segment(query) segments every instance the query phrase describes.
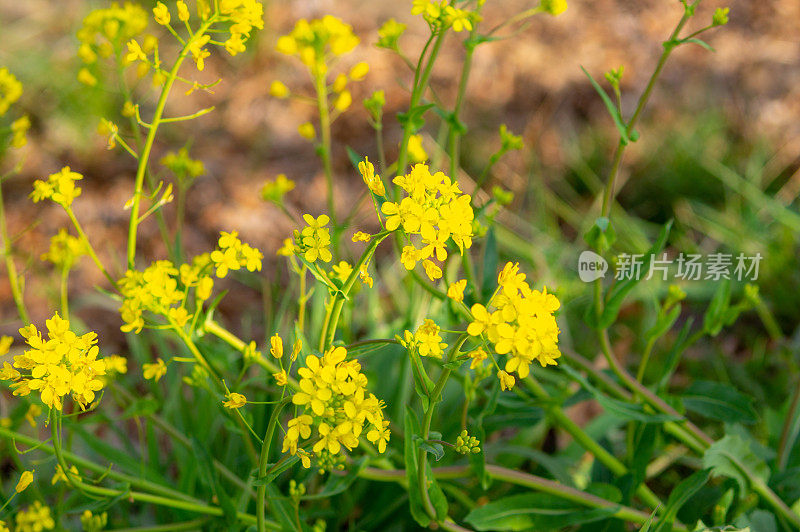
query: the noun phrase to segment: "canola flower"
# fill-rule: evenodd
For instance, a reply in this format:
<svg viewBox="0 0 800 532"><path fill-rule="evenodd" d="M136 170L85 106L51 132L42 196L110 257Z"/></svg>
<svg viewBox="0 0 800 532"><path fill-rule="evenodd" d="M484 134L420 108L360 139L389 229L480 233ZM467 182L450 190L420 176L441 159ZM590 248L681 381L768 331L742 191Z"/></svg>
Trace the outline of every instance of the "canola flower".
<svg viewBox="0 0 800 532"><path fill-rule="evenodd" d="M54 485L61 481L68 482L68 479L62 468L61 464L56 464L55 468L55 472L51 480L51 484ZM80 478L78 469L74 465L69 467L69 472L75 477Z"/></svg>
<svg viewBox="0 0 800 532"><path fill-rule="evenodd" d="M76 181L83 179L83 176L79 173L72 171L69 166L65 166L58 172L49 175L47 181L37 179L34 183L34 189L30 196L35 203L47 199L49 199L65 208L69 208L76 197L80 196L82 189L75 185Z"/></svg>
<svg viewBox="0 0 800 532"><path fill-rule="evenodd" d="M10 107L13 104L20 98L23 92L23 89L21 84L13 74L9 72L7 68L0 68L0 116L4 115Z"/></svg>
<svg viewBox="0 0 800 532"><path fill-rule="evenodd" d="M407 330L404 333L404 337L400 343L409 350L413 350L421 356L442 359L444 351L448 345L442 341L440 334L440 328L432 319L426 319L417 329L413 334Z"/></svg>
<svg viewBox="0 0 800 532"><path fill-rule="evenodd" d="M95 394L103 388L103 382L99 377L104 376L106 371L104 359L98 359L97 334L90 332L79 336L70 330L70 323L56 314L46 322L47 338L32 324L20 329L19 333L30 347L21 355L15 356L13 364L5 362L0 372L0 379L12 381L10 385L15 396L27 396L33 391L38 391L42 402L51 408L61 411L63 406L62 397L70 393L72 397L83 409L95 399Z"/></svg>
<svg viewBox="0 0 800 532"><path fill-rule="evenodd" d="M448 256L447 245L450 240L459 248L460 252L471 247L473 234L472 225L474 214L470 203L472 197L462 193L457 182L453 181L442 172L431 173L428 166L424 164L416 164L407 175L394 177L393 183L405 191L406 195L400 202L384 202L381 206L381 212L386 216L385 225L387 230L392 231L401 228L407 236L417 235L421 238L416 245L413 241L402 248L401 261L407 270L412 270L420 260L430 280L441 278L442 270L434 261L443 262Z"/></svg>
<svg viewBox="0 0 800 532"><path fill-rule="evenodd" d="M32 482L34 478L33 473L36 471L24 471L21 475L19 480L15 488L15 492L19 493L23 492Z"/></svg>
<svg viewBox="0 0 800 532"><path fill-rule="evenodd" d="M471 336L480 336L487 339L498 355L508 355L504 369L497 372L503 390L513 388L516 379L510 374L516 372L519 378L526 378L530 371L529 366L536 360L542 366L555 365L561 354L558 348L558 339L559 329L553 313L560 308L560 301L545 288L541 291L531 289L525 279L525 274L519 272L519 264L508 262L498 276L499 287L487 306L494 307L493 311L481 304L474 304L471 309L473 320L469 325L467 331Z"/></svg>
<svg viewBox="0 0 800 532"><path fill-rule="evenodd" d="M156 363L146 363L142 365L143 373L143 377L147 380L154 380L154 382L158 382L159 379L165 375L167 370L167 366L161 358L157 358Z"/></svg>
<svg viewBox="0 0 800 532"><path fill-rule="evenodd" d="M288 422L288 427L283 442L283 452L299 455L305 467L310 467L310 458L302 445L304 440L313 440L312 451L317 462L323 470L341 466L344 460L343 449L351 451L359 445L359 438L366 430L366 438L377 446L379 452L383 453L390 438L388 423L383 416L383 402L367 390L367 378L362 372L358 360L346 360L347 352L344 347L332 347L321 357L310 355L306 357L305 364L298 372L300 377L299 390L292 396L292 402L300 408L300 413Z"/></svg>
<svg viewBox="0 0 800 532"><path fill-rule="evenodd" d="M226 395L227 400L223 402L223 407L230 409L238 409L246 405L247 401L246 397L242 394L233 392L231 392Z"/></svg>
<svg viewBox="0 0 800 532"><path fill-rule="evenodd" d="M51 530L55 528L55 522L51 514L50 508L44 505L39 501L35 501L32 505L18 512L15 519L16 523L15 532L40 532L43 530Z"/></svg>
<svg viewBox="0 0 800 532"><path fill-rule="evenodd" d="M473 11L457 8L453 6L446 0L413 0L411 11L411 15L421 15L428 24L432 27L441 27L445 28L450 27L456 32L469 31L473 30L473 23L480 21L481 19L480 15Z"/></svg>
<svg viewBox="0 0 800 532"><path fill-rule="evenodd" d="M216 276L223 279L229 271L235 271L245 267L249 272L261 271L263 255L261 251L239 240L237 231L227 232L222 231L218 243L218 249L211 253L210 258L216 269Z"/></svg>
<svg viewBox="0 0 800 532"><path fill-rule="evenodd" d="M311 70L314 75L324 75L327 71L327 64L332 58L344 55L352 51L359 44L359 38L352 32L352 27L336 17L327 15L322 18L309 21L305 19L298 20L290 33L279 38L276 45L277 51L290 56L296 56Z"/></svg>
<svg viewBox="0 0 800 532"><path fill-rule="evenodd" d="M88 249L85 243L82 239L70 235L67 230L62 228L57 235L51 236L50 245L48 252L42 255L41 259L50 262L60 269L71 269L75 262L82 256L88 254Z"/></svg>
<svg viewBox="0 0 800 532"><path fill-rule="evenodd" d="M330 230L327 226L330 222L330 216L323 214L316 218L310 214L303 214L303 218L307 225L300 231L295 230L294 241L295 248L300 255L308 262L315 263L318 259L329 263L332 259L332 254L330 250L331 241Z"/></svg>

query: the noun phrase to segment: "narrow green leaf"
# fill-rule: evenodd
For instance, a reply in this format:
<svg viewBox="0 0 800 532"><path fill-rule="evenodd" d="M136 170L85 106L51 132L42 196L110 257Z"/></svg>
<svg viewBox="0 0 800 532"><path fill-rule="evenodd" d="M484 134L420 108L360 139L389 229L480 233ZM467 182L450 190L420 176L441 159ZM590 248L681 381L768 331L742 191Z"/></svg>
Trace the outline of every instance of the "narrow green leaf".
<svg viewBox="0 0 800 532"><path fill-rule="evenodd" d="M615 124L620 134L623 144L628 144L631 140L628 135L627 128L619 112L618 108L602 87L598 84L585 68L581 65L581 69L589 79L592 85L603 101Z"/></svg>
<svg viewBox="0 0 800 532"><path fill-rule="evenodd" d="M688 387L681 396L686 409L706 417L720 421L734 423L755 424L758 418L752 403L752 399L731 386L722 383L706 381L697 381Z"/></svg>
<svg viewBox="0 0 800 532"><path fill-rule="evenodd" d="M740 487L740 498L746 494L752 481L751 474L757 479L765 483L769 476L769 469L765 462L754 454L747 443L739 435L726 435L720 440L711 445L705 452L703 459L704 467L711 468L714 475L723 476L734 479Z"/></svg>
<svg viewBox="0 0 800 532"><path fill-rule="evenodd" d="M561 529L572 526L601 520L609 517L617 510L615 506L599 509L589 509L549 494L539 493L531 493L501 498L473 510L465 517L465 521L480 531L516 531Z"/></svg>
<svg viewBox="0 0 800 532"><path fill-rule="evenodd" d="M680 482L670 494L664 512L654 532L669 532L681 507L707 483L711 473L711 469L705 469L696 472Z"/></svg>

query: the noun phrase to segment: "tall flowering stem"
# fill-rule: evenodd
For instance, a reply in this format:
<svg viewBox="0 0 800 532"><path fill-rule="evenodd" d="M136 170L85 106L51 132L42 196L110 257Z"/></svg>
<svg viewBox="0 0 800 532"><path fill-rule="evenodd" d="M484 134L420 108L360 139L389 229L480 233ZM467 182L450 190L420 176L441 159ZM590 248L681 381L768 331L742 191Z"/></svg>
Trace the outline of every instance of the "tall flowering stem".
<svg viewBox="0 0 800 532"><path fill-rule="evenodd" d="M17 310L21 320L26 324L30 322L26 306L25 306L19 279L12 255L12 248L7 226L4 203L2 192L2 180L0 180L0 238L2 238L3 246L0 250L5 260L10 287Z"/></svg>
<svg viewBox="0 0 800 532"><path fill-rule="evenodd" d="M161 122L167 99L183 62L190 52L190 48L194 42L201 38L209 28L218 19L215 13L209 18L183 47L164 83L140 156L135 179L134 193L129 224L127 252L128 269L134 269L137 240L137 232L139 221L139 213L144 179L148 162L158 128Z"/></svg>

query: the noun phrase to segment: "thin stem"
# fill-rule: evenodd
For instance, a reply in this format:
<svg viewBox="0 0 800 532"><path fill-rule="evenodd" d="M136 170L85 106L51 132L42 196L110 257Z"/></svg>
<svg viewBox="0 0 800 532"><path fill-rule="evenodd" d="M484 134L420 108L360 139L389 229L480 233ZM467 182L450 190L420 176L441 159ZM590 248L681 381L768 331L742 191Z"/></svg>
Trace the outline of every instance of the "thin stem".
<svg viewBox="0 0 800 532"><path fill-rule="evenodd" d="M0 236L3 240L2 253L5 259L8 277L13 300L14 300L20 318L26 325L30 322L28 313L24 301L15 264L13 260L11 242L8 231L6 220L4 202L2 192L2 182L0 179Z"/></svg>
<svg viewBox="0 0 800 532"><path fill-rule="evenodd" d="M788 443L792 432L791 436L796 436L797 430L792 431L792 427L797 425L797 412L800 405L800 379L799 377L795 388L790 406L785 418L783 425L779 442L777 459L776 463L779 471L784 470L788 459L789 449Z"/></svg>
<svg viewBox="0 0 800 532"><path fill-rule="evenodd" d="M63 266L61 271L60 282L60 297L61 311L64 319L69 321L69 313L68 290L68 285L69 267Z"/></svg>
<svg viewBox="0 0 800 532"><path fill-rule="evenodd" d="M116 288L117 284L115 279L110 275L100 260L83 229L76 217L71 207L72 206L63 206L72 223L86 247L88 253L98 268L110 283L113 288Z"/></svg>
<svg viewBox="0 0 800 532"><path fill-rule="evenodd" d="M335 210L335 205L333 183L333 174L331 156L331 119L328 105L328 95L325 77L324 73L316 72L314 75L314 83L317 95L317 103L320 120L320 131L321 135L320 156L322 160L326 183L327 199L329 215L334 229L337 224L337 220Z"/></svg>
<svg viewBox="0 0 800 532"><path fill-rule="evenodd" d="M261 479L266 475L270 448L278 418L283 407L287 404L288 400L283 400L275 406L271 415L262 445L261 451L258 463L258 478ZM262 482L257 488L256 500L257 518L257 528L258 532L263 532L265 529L265 506L266 484Z"/></svg>
<svg viewBox="0 0 800 532"><path fill-rule="evenodd" d="M152 121L140 156L135 179L134 193L129 225L127 251L127 261L129 269L134 269L137 240L137 232L139 220L139 212L144 178L149 158L158 128L160 124L169 94L174 83L181 65L189 53L189 45L196 39L200 38L205 32L216 20L216 15L213 15L204 23L190 41L184 45L167 77L158 100Z"/></svg>

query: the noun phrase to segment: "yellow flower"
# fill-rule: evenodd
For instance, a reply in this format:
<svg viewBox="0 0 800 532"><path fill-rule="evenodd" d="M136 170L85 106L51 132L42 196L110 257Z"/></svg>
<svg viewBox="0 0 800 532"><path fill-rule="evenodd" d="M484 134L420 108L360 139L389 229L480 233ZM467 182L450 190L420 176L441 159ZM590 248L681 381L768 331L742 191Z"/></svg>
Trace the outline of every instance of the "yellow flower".
<svg viewBox="0 0 800 532"><path fill-rule="evenodd" d="M14 75L12 74L5 67L0 69L0 116L4 115L12 104L16 102L21 96L23 91L22 86Z"/></svg>
<svg viewBox="0 0 800 532"><path fill-rule="evenodd" d="M51 262L60 269L70 269L79 257L88 254L88 249L85 243L82 239L69 235L66 229L62 228L57 235L51 237L50 246L48 253L42 255L41 259L46 260Z"/></svg>
<svg viewBox="0 0 800 532"><path fill-rule="evenodd" d="M153 10L154 17L156 22L161 25L168 25L170 22L170 13L166 5L161 2L157 2L156 6Z"/></svg>
<svg viewBox="0 0 800 532"><path fill-rule="evenodd" d="M486 360L488 356L486 352L482 348L478 348L469 353L469 357L471 358L470 369L475 369L482 366L484 360Z"/></svg>
<svg viewBox="0 0 800 532"><path fill-rule="evenodd" d="M198 38L194 38L188 45L188 49L191 53L199 71L204 71L204 59L211 54L204 47L210 40L210 36L206 34Z"/></svg>
<svg viewBox="0 0 800 532"><path fill-rule="evenodd" d="M276 80L271 83L270 90L270 94L274 97L281 99L289 98L290 94L290 90L282 81Z"/></svg>
<svg viewBox="0 0 800 532"><path fill-rule="evenodd" d="M410 135L407 146L407 153L412 162L424 162L428 157L422 145L422 135L418 134Z"/></svg>
<svg viewBox="0 0 800 532"><path fill-rule="evenodd" d="M245 396L241 394L233 392L229 392L226 396L228 400L223 402L223 406L230 409L237 409L242 407L248 402Z"/></svg>
<svg viewBox="0 0 800 532"><path fill-rule="evenodd" d="M278 204L282 203L284 195L295 188L295 182L287 178L285 174L278 174L274 180L266 181L262 187L261 193L262 197L265 201L271 201Z"/></svg>
<svg viewBox="0 0 800 532"><path fill-rule="evenodd" d="M352 96L350 92L345 90L339 93L334 102L334 107L337 111L342 112L349 108L352 103Z"/></svg>
<svg viewBox="0 0 800 532"><path fill-rule="evenodd" d="M567 0L541 0L540 4L539 9L553 16L557 16L566 11L567 7Z"/></svg>
<svg viewBox="0 0 800 532"><path fill-rule="evenodd" d="M298 354L301 352L302 346L302 339L298 339L294 342L293 346L292 351L290 355L290 359L293 363L297 358Z"/></svg>
<svg viewBox="0 0 800 532"><path fill-rule="evenodd" d="M457 302L463 302L464 296L464 290L466 286L467 280L459 280L449 286L447 293L447 296Z"/></svg>
<svg viewBox="0 0 800 532"><path fill-rule="evenodd" d="M429 279L433 281L442 277L442 270L435 263L430 260L423 260L423 267Z"/></svg>
<svg viewBox="0 0 800 532"><path fill-rule="evenodd" d="M24 471L21 476L17 484L15 489L17 493L21 493L30 485L33 480L33 475L34 471L32 470L30 471Z"/></svg>
<svg viewBox="0 0 800 532"><path fill-rule="evenodd" d="M105 358L106 366L107 373L126 374L127 372L127 358L117 355L111 355Z"/></svg>
<svg viewBox="0 0 800 532"><path fill-rule="evenodd" d="M13 148L21 148L27 144L27 132L31 126L30 118L26 114L11 123L12 139L10 145Z"/></svg>
<svg viewBox="0 0 800 532"><path fill-rule="evenodd" d="M513 389L515 383L515 379L513 376L502 370L497 371L497 376L500 382L501 388L504 391Z"/></svg>
<svg viewBox="0 0 800 532"><path fill-rule="evenodd" d="M364 161L358 162L358 169L361 174L364 181L372 193L380 197L385 197L385 188L380 176L375 174L374 165L365 157Z"/></svg>
<svg viewBox="0 0 800 532"><path fill-rule="evenodd" d="M242 242L238 237L238 232L234 231L228 232L222 231L218 243L218 249L212 252L209 256L216 269L216 275L220 278L225 278L230 270L238 270L244 267L250 272L261 271L263 255L260 250Z"/></svg>
<svg viewBox="0 0 800 532"><path fill-rule="evenodd" d="M386 449L390 436L390 432L388 428L389 422L384 419L382 427L375 427L367 433L367 439L377 445L379 453L384 453Z"/></svg>
<svg viewBox="0 0 800 532"><path fill-rule="evenodd" d="M153 379L156 383L162 377L164 376L167 370L167 366L161 358L157 358L157 361L154 363L147 363L143 364L143 377L148 380Z"/></svg>
<svg viewBox="0 0 800 532"><path fill-rule="evenodd" d="M444 349L447 347L447 343L443 343L440 334L440 327L436 325L434 321L430 319L426 319L423 323L417 330L414 335L414 343L417 351L420 356L427 356L440 359L442 358Z"/></svg>
<svg viewBox="0 0 800 532"><path fill-rule="evenodd" d="M282 339L276 332L270 339L271 348L270 352L275 359L281 359L283 355L283 344Z"/></svg>
<svg viewBox="0 0 800 532"><path fill-rule="evenodd" d="M55 473L51 480L51 484L54 485L61 481L68 482L68 479L62 468L60 464L56 464L55 469ZM80 478L78 469L74 465L69 467L69 472L74 476Z"/></svg>
<svg viewBox="0 0 800 532"><path fill-rule="evenodd" d="M351 68L348 74L351 80L357 81L362 80L366 75L369 71L369 65L366 61L361 61L355 65Z"/></svg>
<svg viewBox="0 0 800 532"><path fill-rule="evenodd" d="M34 391L39 391L41 402L52 408L62 410L62 397L71 392L73 398L82 408L94 400L95 392L103 388L103 382L99 377L105 376L105 363L102 359L98 360L97 335L92 332L79 336L70 330L70 322L61 318L57 313L46 322L48 338L44 338L33 324L19 329L20 334L31 348L21 355L14 358L13 367L6 362L0 372L0 378L12 381L13 394L17 396L25 396Z"/></svg>
<svg viewBox="0 0 800 532"><path fill-rule="evenodd" d="M34 190L30 195L35 203L46 199L50 199L65 208L71 206L73 200L81 194L81 188L74 185L76 181L83 179L82 175L76 172L71 171L70 166L64 166L59 173L50 174L47 181L37 180L34 183Z"/></svg>
<svg viewBox="0 0 800 532"><path fill-rule="evenodd" d="M52 518L50 508L44 505L39 501L35 501L32 506L18 512L15 518L16 522L16 526L15 530L18 532L37 532L43 530L51 530L55 528L55 522Z"/></svg>
<svg viewBox="0 0 800 532"><path fill-rule="evenodd" d="M9 336L0 336L0 356L3 356L8 353L9 349L13 342L13 338Z"/></svg>
<svg viewBox="0 0 800 532"><path fill-rule="evenodd" d="M186 4L183 0L178 0L177 3L178 17L180 21L185 22L189 20L190 14L188 8Z"/></svg>
<svg viewBox="0 0 800 532"><path fill-rule="evenodd" d="M273 373L272 375L275 379L279 387L280 386L286 386L288 382L288 378L287 374L285 370L281 370L281 371L277 373Z"/></svg>
<svg viewBox="0 0 800 532"><path fill-rule="evenodd" d="M26 412L25 417L26 421L32 426L30 427L36 427L36 418L42 414L42 409L39 405L31 404Z"/></svg>
<svg viewBox="0 0 800 532"><path fill-rule="evenodd" d="M379 39L377 43L377 46L390 49L396 49L398 40L405 30L407 25L400 23L398 23L393 17L384 23L378 31Z"/></svg>
<svg viewBox="0 0 800 532"><path fill-rule="evenodd" d="M353 234L352 239L353 242L369 242L371 239L371 235L368 234L360 231L357 231L357 232Z"/></svg>
<svg viewBox="0 0 800 532"><path fill-rule="evenodd" d="M316 132L314 126L309 122L305 122L298 127L298 133L304 138L310 140L314 140L316 137Z"/></svg>
<svg viewBox="0 0 800 532"><path fill-rule="evenodd" d="M343 283L347 280L353 269L351 265L346 261L340 261L338 265L332 266L332 277L337 279Z"/></svg>

